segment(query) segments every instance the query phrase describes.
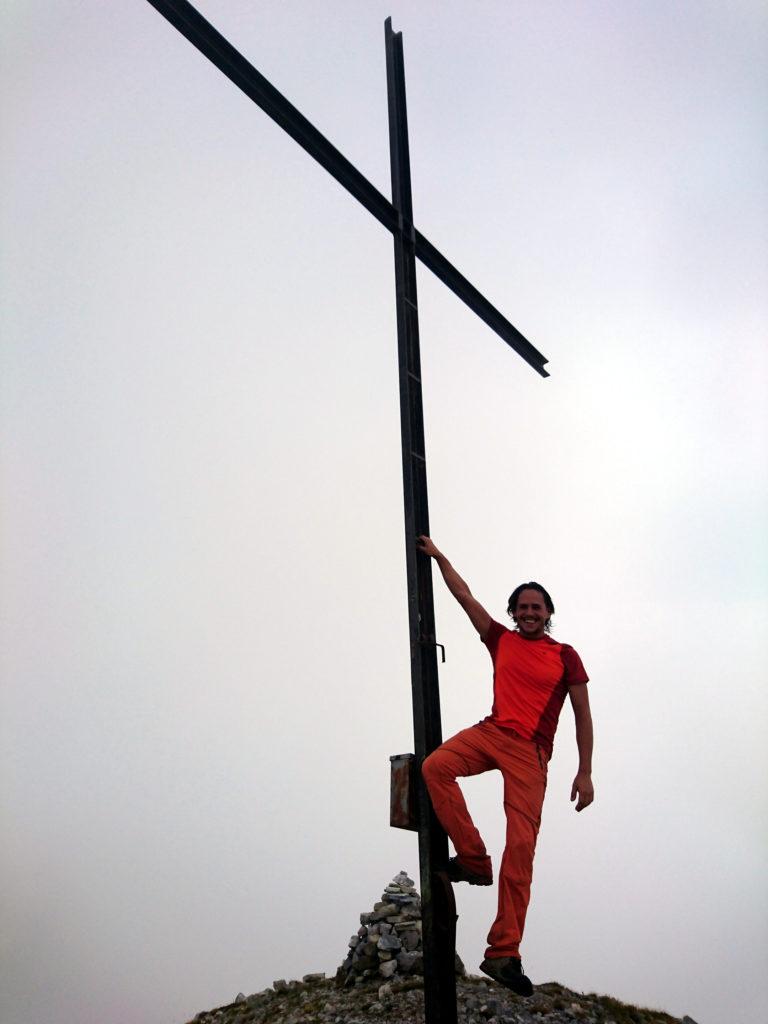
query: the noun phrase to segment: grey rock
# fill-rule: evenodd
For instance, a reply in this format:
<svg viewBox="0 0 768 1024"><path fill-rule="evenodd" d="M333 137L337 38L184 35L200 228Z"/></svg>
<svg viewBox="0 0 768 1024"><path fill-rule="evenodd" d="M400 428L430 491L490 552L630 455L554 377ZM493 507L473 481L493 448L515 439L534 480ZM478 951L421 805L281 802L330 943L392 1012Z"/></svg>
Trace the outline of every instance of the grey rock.
<svg viewBox="0 0 768 1024"><path fill-rule="evenodd" d="M378 946L379 950L398 951L401 949L402 945L401 940L394 934L384 934L379 937Z"/></svg>
<svg viewBox="0 0 768 1024"><path fill-rule="evenodd" d="M407 906L401 909L400 919L405 920L409 919L414 920L421 917L421 912L419 907L413 906Z"/></svg>
<svg viewBox="0 0 768 1024"><path fill-rule="evenodd" d="M288 991L288 984L285 979L280 979L273 982L273 989L277 992L284 992Z"/></svg>
<svg viewBox="0 0 768 1024"><path fill-rule="evenodd" d="M371 916L371 921L374 922L384 920L396 914L398 908L393 903L382 904L375 904L374 912Z"/></svg>
<svg viewBox="0 0 768 1024"><path fill-rule="evenodd" d="M380 1002L385 1003L392 994L393 990L392 982L386 982L380 986L378 990L378 998Z"/></svg>
<svg viewBox="0 0 768 1024"><path fill-rule="evenodd" d="M693 1020L690 1016L686 1015L682 1018L682 1020L681 1024L697 1024L697 1022Z"/></svg>
<svg viewBox="0 0 768 1024"><path fill-rule="evenodd" d="M367 971L377 966L378 964L378 957L374 954L369 956L361 956L353 965L355 971L364 973Z"/></svg>
<svg viewBox="0 0 768 1024"><path fill-rule="evenodd" d="M415 923L410 920L403 920L397 922L392 926L394 930L399 933L415 927Z"/></svg>
<svg viewBox="0 0 768 1024"><path fill-rule="evenodd" d="M403 973L409 973L416 962L420 958L418 953L410 951L399 952L396 958L398 969Z"/></svg>
<svg viewBox="0 0 768 1024"><path fill-rule="evenodd" d="M379 965L379 974L385 978L391 978L397 970L397 961L392 959L384 962Z"/></svg>
<svg viewBox="0 0 768 1024"><path fill-rule="evenodd" d="M236 997L234 1001L237 1004L246 1002L246 998L243 992L239 992Z"/></svg>
<svg viewBox="0 0 768 1024"><path fill-rule="evenodd" d="M325 980L326 976L324 972L317 973L312 973L302 976L302 982L306 984L316 984L320 982Z"/></svg>
<svg viewBox="0 0 768 1024"><path fill-rule="evenodd" d="M399 907L420 904L418 898L412 895L404 894L397 894L393 893L389 895L389 901Z"/></svg>

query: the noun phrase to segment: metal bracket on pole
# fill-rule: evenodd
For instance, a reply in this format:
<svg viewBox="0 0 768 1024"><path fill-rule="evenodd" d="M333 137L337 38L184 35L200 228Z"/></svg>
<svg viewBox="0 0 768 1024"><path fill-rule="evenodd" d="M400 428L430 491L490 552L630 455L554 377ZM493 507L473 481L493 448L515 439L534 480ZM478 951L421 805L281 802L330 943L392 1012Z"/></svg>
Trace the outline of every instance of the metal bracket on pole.
<svg viewBox="0 0 768 1024"><path fill-rule="evenodd" d="M420 638L418 643L424 646L439 648L441 652L441 663L446 663L445 646L442 644L437 642L432 638Z"/></svg>

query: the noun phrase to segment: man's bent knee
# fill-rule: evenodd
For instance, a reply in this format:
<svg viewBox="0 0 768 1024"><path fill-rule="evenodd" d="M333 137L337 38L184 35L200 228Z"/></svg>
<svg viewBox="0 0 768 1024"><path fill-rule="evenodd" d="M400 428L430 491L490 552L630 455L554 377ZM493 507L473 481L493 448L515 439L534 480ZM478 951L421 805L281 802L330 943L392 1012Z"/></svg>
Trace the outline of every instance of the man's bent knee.
<svg viewBox="0 0 768 1024"><path fill-rule="evenodd" d="M439 778L455 778L447 764L447 759L439 747L424 759L421 770L423 777L428 785Z"/></svg>

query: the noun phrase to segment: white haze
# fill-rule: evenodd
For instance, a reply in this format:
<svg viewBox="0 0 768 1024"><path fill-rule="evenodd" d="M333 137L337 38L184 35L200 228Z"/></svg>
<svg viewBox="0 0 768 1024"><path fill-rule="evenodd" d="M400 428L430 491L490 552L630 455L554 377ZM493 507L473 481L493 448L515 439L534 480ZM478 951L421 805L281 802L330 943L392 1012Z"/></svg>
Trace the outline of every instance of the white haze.
<svg viewBox="0 0 768 1024"><path fill-rule="evenodd" d="M337 968L359 917L398 869L418 872L415 836L388 828L388 755L412 749L391 236L145 2L28 2L3 7L3 378L2 1019L5 1024L171 1024L281 978ZM432 534L497 618L516 582L533 577L547 584L558 607L555 635L577 647L588 670L596 731L595 806L576 816L567 798L577 761L571 713L565 708L550 775L523 958L531 976L691 1016L700 1024L753 1024L766 1008L766 298L768 14L753 2L341 2L210 0L200 10L385 193L389 193L383 18L404 32L416 225L550 358L551 379L543 381L433 277L418 271ZM490 706L490 659L436 579L444 735L484 717ZM495 891L459 890L459 953L475 972L494 911ZM503 845L500 781L488 775L465 787L495 860Z"/></svg>

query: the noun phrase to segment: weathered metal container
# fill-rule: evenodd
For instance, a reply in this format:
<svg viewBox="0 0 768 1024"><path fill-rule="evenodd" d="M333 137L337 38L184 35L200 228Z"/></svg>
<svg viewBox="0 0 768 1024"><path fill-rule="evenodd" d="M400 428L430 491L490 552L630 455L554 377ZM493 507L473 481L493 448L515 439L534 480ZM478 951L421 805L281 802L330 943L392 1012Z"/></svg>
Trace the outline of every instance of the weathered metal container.
<svg viewBox="0 0 768 1024"><path fill-rule="evenodd" d="M390 811L390 826L409 830L418 831L416 796L416 760L414 754L409 753L390 756L391 774Z"/></svg>

